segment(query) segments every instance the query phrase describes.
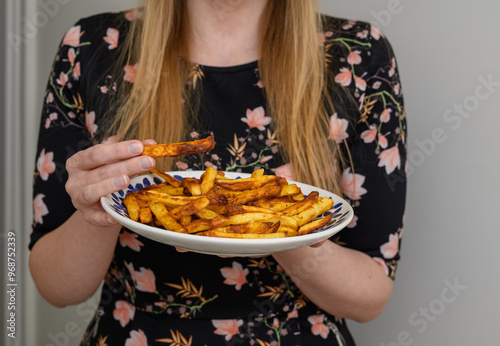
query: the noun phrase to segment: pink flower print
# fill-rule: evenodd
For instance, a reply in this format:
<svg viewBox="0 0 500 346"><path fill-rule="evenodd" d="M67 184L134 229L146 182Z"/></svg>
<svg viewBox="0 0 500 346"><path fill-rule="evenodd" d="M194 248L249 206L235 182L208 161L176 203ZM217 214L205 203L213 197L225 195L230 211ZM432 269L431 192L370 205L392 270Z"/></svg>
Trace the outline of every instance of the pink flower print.
<svg viewBox="0 0 500 346"><path fill-rule="evenodd" d="M370 143L374 141L377 135L378 131L376 126L374 125L370 125L369 129L362 132L360 136L362 136L361 137L365 143Z"/></svg>
<svg viewBox="0 0 500 346"><path fill-rule="evenodd" d="M348 138L349 136L347 132L348 122L346 119L339 119L337 116L337 112L330 117L330 124L329 128L330 132L330 137L336 141L337 143L341 143L344 139Z"/></svg>
<svg viewBox="0 0 500 346"><path fill-rule="evenodd" d="M366 82L363 78L356 76L354 77L355 81L356 87L360 89L361 91L365 91L367 86Z"/></svg>
<svg viewBox="0 0 500 346"><path fill-rule="evenodd" d="M116 29L112 28L108 28L107 31L107 36L103 37L104 41L109 44L108 49L111 50L116 49L118 45L119 35L119 31Z"/></svg>
<svg viewBox="0 0 500 346"><path fill-rule="evenodd" d="M346 21L348 22L342 26L342 29L345 30L351 29L356 23L355 21L349 20L350 21Z"/></svg>
<svg viewBox="0 0 500 346"><path fill-rule="evenodd" d="M272 159L274 157L271 155L267 156L265 156L260 159L259 163L263 164Z"/></svg>
<svg viewBox="0 0 500 346"><path fill-rule="evenodd" d="M78 25L70 28L63 39L62 45L68 45L74 47L79 47L80 43L81 30L81 26Z"/></svg>
<svg viewBox="0 0 500 346"><path fill-rule="evenodd" d="M220 269L221 273L226 280L223 282L227 285L235 285L235 288L238 292L247 281L246 277L249 272L248 268L244 269L240 263L234 261L232 267L225 267Z"/></svg>
<svg viewBox="0 0 500 346"><path fill-rule="evenodd" d="M137 63L133 65L126 65L124 68L125 74L123 78L124 78L124 80L130 83L134 83L136 78L137 73L138 63Z"/></svg>
<svg viewBox="0 0 500 346"><path fill-rule="evenodd" d="M283 165L276 168L274 173L278 176L284 178L288 180L294 180L293 172L292 167L290 163Z"/></svg>
<svg viewBox="0 0 500 346"><path fill-rule="evenodd" d="M262 89L263 87L264 89L264 84L262 80L259 80L256 85L258 87Z"/></svg>
<svg viewBox="0 0 500 346"><path fill-rule="evenodd" d="M378 257L373 257L373 261L374 259L375 261L385 273L387 275L389 275L389 271L388 267L386 263L382 258Z"/></svg>
<svg viewBox="0 0 500 346"><path fill-rule="evenodd" d="M188 169L188 165L186 163L179 161L178 162L177 160L176 165L179 170L184 170Z"/></svg>
<svg viewBox="0 0 500 346"><path fill-rule="evenodd" d="M45 147L41 152L38 158L37 163L37 169L42 180L47 181L50 174L54 172L56 167L54 162L53 161L54 153L52 152L45 153Z"/></svg>
<svg viewBox="0 0 500 346"><path fill-rule="evenodd" d="M244 324L243 320L229 319L226 319L222 320L212 320L212 323L216 329L214 332L216 334L225 336L225 341L230 341L235 334L236 336L239 332L238 327Z"/></svg>
<svg viewBox="0 0 500 346"><path fill-rule="evenodd" d="M134 283L136 281L136 277L135 273L136 273L134 268L133 263L130 263L124 262L125 265L129 271L130 275L131 278Z"/></svg>
<svg viewBox="0 0 500 346"><path fill-rule="evenodd" d="M298 318L298 311L297 309L293 309L292 311L287 314L287 319L296 318Z"/></svg>
<svg viewBox="0 0 500 346"><path fill-rule="evenodd" d="M56 81L57 83L63 87L66 85L69 79L68 75L67 75L63 72L61 72L59 77Z"/></svg>
<svg viewBox="0 0 500 346"><path fill-rule="evenodd" d="M379 89L382 83L379 81L377 81L373 83L372 88L375 90Z"/></svg>
<svg viewBox="0 0 500 346"><path fill-rule="evenodd" d="M271 117L269 117L265 116L265 112L264 108L262 106L258 107L253 110L247 109L246 113L246 117L240 119L242 121L248 124L249 128L256 128L260 130L260 131L264 131L265 130L265 126L269 124L271 121Z"/></svg>
<svg viewBox="0 0 500 346"><path fill-rule="evenodd" d="M368 35L368 30L364 30L361 32L359 32L355 35L358 37L362 39L366 39Z"/></svg>
<svg viewBox="0 0 500 346"><path fill-rule="evenodd" d="M278 318L274 318L273 321L272 325L275 329L279 329L280 325L280 322Z"/></svg>
<svg viewBox="0 0 500 346"><path fill-rule="evenodd" d="M125 17L128 21L132 21L136 19L140 19L144 16L143 15L142 11L137 9L133 9L125 13Z"/></svg>
<svg viewBox="0 0 500 346"><path fill-rule="evenodd" d="M352 220L351 221L346 227L351 229L356 227L357 225L358 217L355 215L354 215Z"/></svg>
<svg viewBox="0 0 500 346"><path fill-rule="evenodd" d="M96 131L98 127L95 123L95 112L91 111L93 112L86 112L85 116L86 124L87 129L91 135L92 137Z"/></svg>
<svg viewBox="0 0 500 346"><path fill-rule="evenodd" d="M54 96L52 92L49 92L46 99L46 103L48 104L53 102L54 100Z"/></svg>
<svg viewBox="0 0 500 346"><path fill-rule="evenodd" d="M135 306L126 301L121 300L117 300L115 304L115 308L113 312L113 315L114 319L119 321L121 326L124 327L129 323L129 321L134 319L135 311Z"/></svg>
<svg viewBox="0 0 500 346"><path fill-rule="evenodd" d="M344 170L342 177L342 191L349 199L354 200L358 200L362 198L360 197L368 191L364 188L362 186L365 180L365 176L358 174L352 174L350 171L350 167Z"/></svg>
<svg viewBox="0 0 500 346"><path fill-rule="evenodd" d="M345 67L340 69L340 73L337 74L334 79L335 81L336 82L343 86L348 86L350 85L352 80L352 76L351 72L347 67L346 69Z"/></svg>
<svg viewBox="0 0 500 346"><path fill-rule="evenodd" d="M156 280L155 276L152 270L142 267L141 266L140 271L136 271L135 274L136 286L138 290L145 292L149 292L153 293L156 292L155 280Z"/></svg>
<svg viewBox="0 0 500 346"><path fill-rule="evenodd" d="M45 122L45 129L48 129L50 127L51 123L51 122L50 118L47 118Z"/></svg>
<svg viewBox="0 0 500 346"><path fill-rule="evenodd" d="M47 207L43 201L43 198L46 196L43 194L39 194L34 198L33 203L34 220L39 224L43 224L43 216L44 216L48 215L49 211L48 211Z"/></svg>
<svg viewBox="0 0 500 346"><path fill-rule="evenodd" d="M349 64L354 65L360 64L362 62L361 53L360 51L351 51L349 55L348 56L347 60Z"/></svg>
<svg viewBox="0 0 500 346"><path fill-rule="evenodd" d="M102 141L102 144L109 144L116 143L117 141L117 136L115 135L113 136L111 136L107 138Z"/></svg>
<svg viewBox="0 0 500 346"><path fill-rule="evenodd" d="M393 89L395 94L395 95L399 95L400 93L400 83L397 83L394 87Z"/></svg>
<svg viewBox="0 0 500 346"><path fill-rule="evenodd" d="M190 134L191 138L195 139L199 138L199 133L195 131L192 131Z"/></svg>
<svg viewBox="0 0 500 346"><path fill-rule="evenodd" d="M398 146L396 145L392 147L381 152L378 157L379 161L378 166L381 167L385 167L386 173L390 174L394 171L396 167L399 169L401 164L401 161Z"/></svg>
<svg viewBox="0 0 500 346"><path fill-rule="evenodd" d="M107 94L109 90L107 86L101 86L100 89L101 93L106 94Z"/></svg>
<svg viewBox="0 0 500 346"><path fill-rule="evenodd" d="M388 108L387 108L383 110L380 116L380 120L382 123L386 123L390 121L390 114L392 111L392 109Z"/></svg>
<svg viewBox="0 0 500 346"><path fill-rule="evenodd" d="M75 80L79 80L79 79L81 75L81 66L80 62L77 62L73 68L72 75Z"/></svg>
<svg viewBox="0 0 500 346"><path fill-rule="evenodd" d="M375 40L379 40L381 36L382 37L384 36L377 26L373 25L371 25L371 35Z"/></svg>
<svg viewBox="0 0 500 346"><path fill-rule="evenodd" d="M68 115L71 119L77 118L76 117L76 116L73 112L69 112Z"/></svg>
<svg viewBox="0 0 500 346"><path fill-rule="evenodd" d="M212 159L217 161L218 160L220 159L217 154L212 154L211 157Z"/></svg>
<svg viewBox="0 0 500 346"><path fill-rule="evenodd" d="M123 247L128 247L137 252L141 251L141 246L145 246L142 242L137 239L138 235L138 234L125 231L124 232L120 234L119 239L120 245Z"/></svg>
<svg viewBox="0 0 500 346"><path fill-rule="evenodd" d="M315 335L320 335L323 339L327 339L329 333L329 329L324 323L324 317L323 313L318 315L312 315L307 318L308 322L312 325L311 330L314 336Z"/></svg>
<svg viewBox="0 0 500 346"><path fill-rule="evenodd" d="M380 246L380 250L384 258L389 259L390 259L394 258L397 254L399 250L399 238L397 233L395 234L390 234L389 237L389 241Z"/></svg>
<svg viewBox="0 0 500 346"><path fill-rule="evenodd" d="M49 119L52 121L54 121L58 119L58 114L54 112L55 113L51 113L49 116Z"/></svg>
<svg viewBox="0 0 500 346"><path fill-rule="evenodd" d="M76 55L74 48L70 48L68 52L68 59L72 66L73 64L74 66Z"/></svg>
<svg viewBox="0 0 500 346"><path fill-rule="evenodd" d="M379 146L383 149L386 149L388 145L388 141L386 137L384 135L380 134L379 134L378 138L378 142Z"/></svg>
<svg viewBox="0 0 500 346"><path fill-rule="evenodd" d="M125 346L148 346L148 343L147 338L143 331L140 328L138 331L134 330L133 329L130 333L130 338L126 339L125 344Z"/></svg>
<svg viewBox="0 0 500 346"><path fill-rule="evenodd" d="M394 75L396 67L396 61L394 57L393 56L391 63L392 61L391 68L388 73L389 77L392 77Z"/></svg>

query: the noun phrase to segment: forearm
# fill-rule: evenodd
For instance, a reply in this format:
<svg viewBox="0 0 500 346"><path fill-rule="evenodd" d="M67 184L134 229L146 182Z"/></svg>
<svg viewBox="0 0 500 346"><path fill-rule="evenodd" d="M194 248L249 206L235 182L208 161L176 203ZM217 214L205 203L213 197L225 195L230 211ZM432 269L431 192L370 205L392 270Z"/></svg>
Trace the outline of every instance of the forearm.
<svg viewBox="0 0 500 346"><path fill-rule="evenodd" d="M375 318L383 311L392 293L392 281L369 256L360 252L342 247L328 240L326 243L319 247L308 247L274 254L274 257L305 295L322 309L336 316L355 320L361 322L366 322Z"/></svg>
<svg viewBox="0 0 500 346"><path fill-rule="evenodd" d="M87 223L81 213L77 211L62 225L39 239L32 249L29 261L30 270L35 283L41 295L52 305L60 307L77 304L86 300L97 290L105 275L113 256L114 250L121 226L115 225L108 227L100 227Z"/></svg>

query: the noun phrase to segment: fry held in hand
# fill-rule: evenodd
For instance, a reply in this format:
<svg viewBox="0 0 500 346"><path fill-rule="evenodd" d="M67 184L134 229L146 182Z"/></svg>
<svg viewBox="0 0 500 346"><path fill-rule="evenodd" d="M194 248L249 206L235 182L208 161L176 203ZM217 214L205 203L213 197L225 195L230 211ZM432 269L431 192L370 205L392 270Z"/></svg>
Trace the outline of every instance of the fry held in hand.
<svg viewBox="0 0 500 346"><path fill-rule="evenodd" d="M148 145L144 146L143 155L149 156L154 158L161 157L175 157L185 155L195 154L210 150L215 147L215 141L213 136L206 137L208 138L187 142L174 143L166 144Z"/></svg>
<svg viewBox="0 0 500 346"><path fill-rule="evenodd" d="M181 181L170 175L154 169L150 171L164 179L164 183L148 186L128 194L123 201L132 220L147 224L163 226L167 230L204 236L243 239L267 239L299 236L307 234L327 225L332 219L332 214L320 217L333 206L333 199L320 196L317 191L311 192L308 196L304 196L300 188L295 184L288 184L286 179L264 174L264 169L256 170L249 178L237 179L229 179L215 169L209 166L199 179L186 177Z"/></svg>

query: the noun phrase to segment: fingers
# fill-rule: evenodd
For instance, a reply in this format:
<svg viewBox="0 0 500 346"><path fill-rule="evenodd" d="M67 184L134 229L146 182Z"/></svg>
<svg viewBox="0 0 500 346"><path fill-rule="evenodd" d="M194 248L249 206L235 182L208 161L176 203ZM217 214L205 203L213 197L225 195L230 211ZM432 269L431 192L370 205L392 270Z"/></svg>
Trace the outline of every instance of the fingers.
<svg viewBox="0 0 500 346"><path fill-rule="evenodd" d="M73 170L90 170L116 161L125 160L140 155L144 148L144 144L137 140L127 141L109 144L99 144L77 153L68 159L66 165L69 172Z"/></svg>

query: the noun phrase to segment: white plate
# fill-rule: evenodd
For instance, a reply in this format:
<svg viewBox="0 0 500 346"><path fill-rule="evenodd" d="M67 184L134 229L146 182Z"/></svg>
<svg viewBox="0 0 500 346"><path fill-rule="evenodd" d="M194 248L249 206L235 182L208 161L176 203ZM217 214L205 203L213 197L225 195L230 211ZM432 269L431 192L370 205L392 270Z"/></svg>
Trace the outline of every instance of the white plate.
<svg viewBox="0 0 500 346"><path fill-rule="evenodd" d="M313 191L317 191L321 197L329 197L333 199L334 205L328 213L333 213L332 221L327 225L307 235L283 238L265 239L237 239L200 236L175 232L152 226L147 225L131 220L122 202L127 193L143 188L145 186L160 183L164 181L153 174L135 176L127 188L115 193L110 194L101 198L101 204L107 213L124 226L140 235L158 242L182 248L191 251L206 254L228 256L252 256L269 254L298 248L310 245L332 236L349 224L353 217L353 210L347 202L333 193L306 184L290 181L289 184L296 184L302 191L306 195ZM185 177L199 178L204 171L177 171L168 173L180 180ZM232 179L249 177L251 174L226 172L225 176Z"/></svg>

